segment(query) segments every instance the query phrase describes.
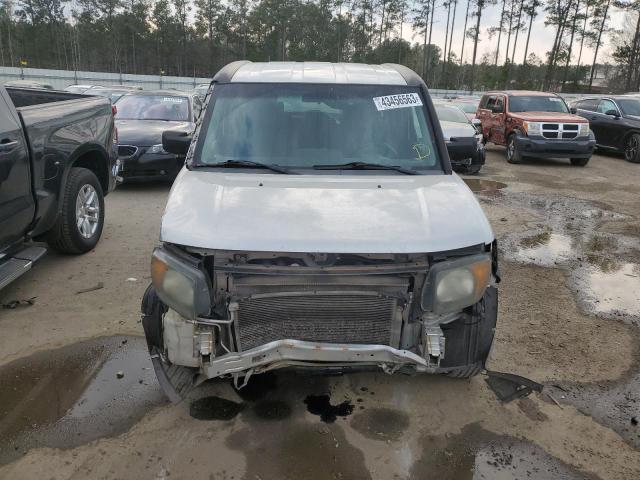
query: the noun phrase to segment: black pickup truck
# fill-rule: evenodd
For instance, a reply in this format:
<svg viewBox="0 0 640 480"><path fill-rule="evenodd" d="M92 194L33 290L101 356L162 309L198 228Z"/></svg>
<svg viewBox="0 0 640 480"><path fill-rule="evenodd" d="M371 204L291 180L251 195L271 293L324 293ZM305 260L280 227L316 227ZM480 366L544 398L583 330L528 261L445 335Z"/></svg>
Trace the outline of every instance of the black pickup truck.
<svg viewBox="0 0 640 480"><path fill-rule="evenodd" d="M33 263L45 254L47 248L39 241L46 241L51 248L64 253L79 254L91 250L99 241L104 221L104 196L115 187L117 171L117 135L110 101L102 97L91 97L65 92L24 88L5 88L0 85L0 289L30 269Z"/></svg>

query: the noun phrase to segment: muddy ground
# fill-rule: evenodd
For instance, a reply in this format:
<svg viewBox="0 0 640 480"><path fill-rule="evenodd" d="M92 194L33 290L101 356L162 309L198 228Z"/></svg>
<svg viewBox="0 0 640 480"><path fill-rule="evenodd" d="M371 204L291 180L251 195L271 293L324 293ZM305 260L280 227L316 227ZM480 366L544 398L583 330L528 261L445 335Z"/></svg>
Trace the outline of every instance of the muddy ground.
<svg viewBox="0 0 640 480"><path fill-rule="evenodd" d="M515 166L505 163L503 149L489 147L488 163L473 185L499 239L502 254L499 323L489 368L520 374L545 384L544 392L502 405L481 376L465 381L429 376L411 377L371 373L326 377L286 372L259 377L240 395L224 382L209 382L181 404L171 406L160 393L145 348L138 314L141 296L149 281L148 254L157 241L160 217L168 191L168 185L123 186L107 198L107 224L98 249L80 258L49 254L34 270L0 293L0 304L36 297L33 305L0 310L0 479L163 478L242 479L524 479L640 479L640 265L640 168L614 156L595 155L586 168L572 167L565 161L537 161Z"/></svg>

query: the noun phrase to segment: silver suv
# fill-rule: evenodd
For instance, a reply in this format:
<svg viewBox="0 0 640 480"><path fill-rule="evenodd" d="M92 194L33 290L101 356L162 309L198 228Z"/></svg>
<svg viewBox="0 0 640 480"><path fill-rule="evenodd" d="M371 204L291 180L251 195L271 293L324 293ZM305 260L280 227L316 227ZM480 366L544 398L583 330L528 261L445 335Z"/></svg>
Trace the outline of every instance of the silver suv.
<svg viewBox="0 0 640 480"><path fill-rule="evenodd" d="M164 150L186 155L186 164L175 181L162 220L160 244L151 257L152 282L143 299L143 325L159 382L171 400L178 400L188 390L207 378L229 377L241 388L252 375L283 367L313 367L324 369L376 368L390 374L400 370L468 377L481 371L491 347L497 312L497 252L494 234L474 195L452 170L443 136L427 88L420 77L404 66L313 63L263 63L235 62L222 69L214 78L212 93L193 135L168 130L163 137Z"/></svg>

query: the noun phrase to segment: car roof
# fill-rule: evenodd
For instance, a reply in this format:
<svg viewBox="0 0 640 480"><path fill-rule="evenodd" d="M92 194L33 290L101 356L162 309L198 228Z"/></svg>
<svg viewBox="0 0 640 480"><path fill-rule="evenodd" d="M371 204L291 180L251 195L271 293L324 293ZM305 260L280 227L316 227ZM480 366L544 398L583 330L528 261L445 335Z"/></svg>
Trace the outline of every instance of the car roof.
<svg viewBox="0 0 640 480"><path fill-rule="evenodd" d="M549 92L534 91L522 90L499 90L495 91L489 91L485 93L485 95L498 94L503 94L511 96L557 96L555 93Z"/></svg>
<svg viewBox="0 0 640 480"><path fill-rule="evenodd" d="M165 96L186 97L190 97L196 95L191 92L186 92L175 90L145 90L141 91L139 90L129 90L128 95L137 96L156 96L161 95Z"/></svg>
<svg viewBox="0 0 640 480"><path fill-rule="evenodd" d="M310 62L245 62L240 65L230 79L231 83L245 82L258 83L310 83L333 84L407 85L407 81L399 69L390 64L376 65L349 63Z"/></svg>

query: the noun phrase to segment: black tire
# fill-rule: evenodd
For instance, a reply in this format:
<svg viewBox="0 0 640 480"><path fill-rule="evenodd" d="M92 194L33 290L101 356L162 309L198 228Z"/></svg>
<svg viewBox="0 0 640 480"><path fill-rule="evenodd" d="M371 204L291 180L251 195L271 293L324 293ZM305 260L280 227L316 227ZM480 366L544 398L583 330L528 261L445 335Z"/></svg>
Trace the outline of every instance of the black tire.
<svg viewBox="0 0 640 480"><path fill-rule="evenodd" d="M141 307L142 317L142 324L155 373L161 389L171 402L176 403L181 402L197 384L197 369L189 367L172 364L164 354L164 345L162 319L168 308L160 300L153 286L149 285L144 294Z"/></svg>
<svg viewBox="0 0 640 480"><path fill-rule="evenodd" d="M54 226L45 236L47 243L56 251L69 254L80 254L92 250L100 239L104 223L104 201L103 190L97 177L93 172L85 168L73 167L70 171L62 193L62 210ZM81 233L77 223L79 219L77 215L77 201L81 191L86 192L95 192L99 212L92 212L91 218L96 222L86 222L95 224L95 230L91 224L85 234ZM88 209L96 207L84 207Z"/></svg>
<svg viewBox="0 0 640 480"><path fill-rule="evenodd" d="M632 163L640 163L640 134L634 133L629 135L625 141L624 150L625 161L626 160Z"/></svg>
<svg viewBox="0 0 640 480"><path fill-rule="evenodd" d="M498 293L496 287L489 287L480 301L466 310L467 315L456 321L442 326L446 341L445 355L440 365L442 373L453 378L469 378L478 374L484 369L493 341L497 315Z"/></svg>
<svg viewBox="0 0 640 480"><path fill-rule="evenodd" d="M514 133L509 136L507 140L506 157L508 163L515 164L520 164L522 160L522 156L516 147L515 140L518 135Z"/></svg>
<svg viewBox="0 0 640 480"><path fill-rule="evenodd" d="M590 159L590 157L588 158L571 158L570 161L573 166L578 166L583 167L587 165Z"/></svg>
<svg viewBox="0 0 640 480"><path fill-rule="evenodd" d="M483 371L483 366L479 364L475 365L467 366L450 370L445 375L451 378L463 379L467 379L473 377L477 375Z"/></svg>
<svg viewBox="0 0 640 480"><path fill-rule="evenodd" d="M482 167L482 165L470 165L465 168L465 173L469 175L474 175L478 174Z"/></svg>

